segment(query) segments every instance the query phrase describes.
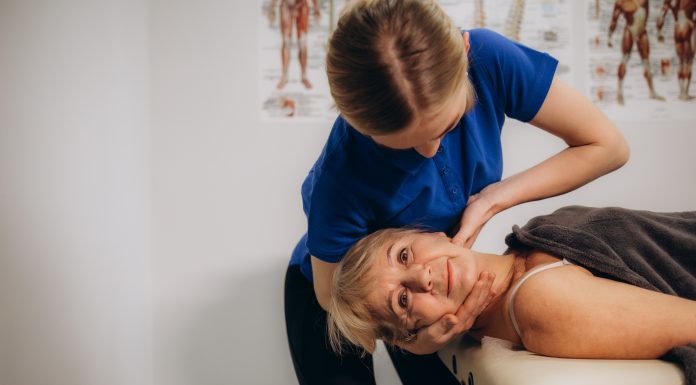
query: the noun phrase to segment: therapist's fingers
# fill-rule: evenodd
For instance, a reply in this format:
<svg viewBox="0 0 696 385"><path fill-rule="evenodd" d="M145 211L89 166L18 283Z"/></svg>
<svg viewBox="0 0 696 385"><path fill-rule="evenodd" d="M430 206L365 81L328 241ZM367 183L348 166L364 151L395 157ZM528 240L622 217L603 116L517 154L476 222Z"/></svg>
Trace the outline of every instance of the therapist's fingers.
<svg viewBox="0 0 696 385"><path fill-rule="evenodd" d="M485 285L485 289L481 292L479 300L479 307L475 312L477 317L487 308L490 303L492 299L496 294L493 289L493 285L496 276L495 273L487 272L486 282Z"/></svg>
<svg viewBox="0 0 696 385"><path fill-rule="evenodd" d="M396 342L398 346L414 354L430 354L435 352L445 346L454 336L453 330L458 321L456 317L452 314L447 314L434 323L426 327L421 328L417 333L415 337L405 341Z"/></svg>
<svg viewBox="0 0 696 385"><path fill-rule="evenodd" d="M490 215L487 200L479 198L479 194L471 196L468 201L459 223L459 228L452 239L453 243L463 247L470 248L473 244L485 223L490 219Z"/></svg>
<svg viewBox="0 0 696 385"><path fill-rule="evenodd" d="M440 349L450 342L456 337L471 329L476 319L489 303L492 297L491 289L495 274L488 272L482 272L469 295L456 314L447 314L443 316L436 322L426 327L421 328L417 333L414 339L408 341L404 341L398 344L402 348L414 354L430 354Z"/></svg>
<svg viewBox="0 0 696 385"><path fill-rule="evenodd" d="M453 239L453 243L466 248L471 249L480 232L480 229L474 231L474 233L470 234L467 232L463 232L459 233L457 237Z"/></svg>
<svg viewBox="0 0 696 385"><path fill-rule="evenodd" d="M442 333L439 337L439 348L444 347L448 343L455 337L463 333L464 332L460 332L460 321L458 317L452 314L445 314L437 323L441 325L440 328Z"/></svg>
<svg viewBox="0 0 696 385"><path fill-rule="evenodd" d="M441 347L450 342L453 338L466 332L471 329L477 318L488 305L492 297L491 290L495 274L483 271L479 276L479 280L474 285L471 292L466 299L455 315L448 314L442 317L436 324L439 327L433 329L434 334L438 334L443 333L437 339Z"/></svg>
<svg viewBox="0 0 696 385"><path fill-rule="evenodd" d="M469 330L473 325L476 319L488 305L493 295L491 290L493 282L495 278L495 274L483 271L479 276L479 280L474 285L472 290L458 310L456 314L459 323L455 328L457 332L462 333Z"/></svg>

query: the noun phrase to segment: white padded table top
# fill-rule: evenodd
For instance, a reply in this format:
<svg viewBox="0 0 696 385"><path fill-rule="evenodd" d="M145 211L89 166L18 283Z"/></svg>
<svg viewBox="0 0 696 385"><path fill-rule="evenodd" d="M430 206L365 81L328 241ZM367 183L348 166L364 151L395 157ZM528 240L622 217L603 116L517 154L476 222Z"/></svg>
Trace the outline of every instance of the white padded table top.
<svg viewBox="0 0 696 385"><path fill-rule="evenodd" d="M485 337L482 344L465 337L452 343L438 352L439 356L454 375L465 385L589 385L685 385L685 380L682 370L678 365L658 360L595 360L554 358L537 355L524 350L512 350L510 342Z"/></svg>

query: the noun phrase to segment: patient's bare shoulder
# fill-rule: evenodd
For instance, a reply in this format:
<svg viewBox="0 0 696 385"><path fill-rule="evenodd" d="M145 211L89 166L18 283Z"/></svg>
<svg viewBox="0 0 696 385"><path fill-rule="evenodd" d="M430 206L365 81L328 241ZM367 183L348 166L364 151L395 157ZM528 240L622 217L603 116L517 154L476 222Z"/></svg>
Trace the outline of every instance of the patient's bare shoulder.
<svg viewBox="0 0 696 385"><path fill-rule="evenodd" d="M587 270L577 265L565 265L542 271L530 277L519 289L514 300L515 314L522 336L522 342L526 349L540 354L557 357L582 358L646 359L659 357L672 347L696 342L696 330L692 326L696 316L696 302L686 299L641 288L624 283L594 276Z"/></svg>
<svg viewBox="0 0 696 385"><path fill-rule="evenodd" d="M586 293L588 281L594 278L588 270L576 265L565 265L537 273L525 281L518 291L514 299L515 315L522 334L522 340L524 345L528 350L543 354L555 356L573 356L566 352L568 348L567 342L576 338L581 339L586 337L585 331L578 325L583 325L586 316L594 306L590 298L595 294ZM537 255L531 264L530 268L553 262L553 259L547 259L542 255Z"/></svg>

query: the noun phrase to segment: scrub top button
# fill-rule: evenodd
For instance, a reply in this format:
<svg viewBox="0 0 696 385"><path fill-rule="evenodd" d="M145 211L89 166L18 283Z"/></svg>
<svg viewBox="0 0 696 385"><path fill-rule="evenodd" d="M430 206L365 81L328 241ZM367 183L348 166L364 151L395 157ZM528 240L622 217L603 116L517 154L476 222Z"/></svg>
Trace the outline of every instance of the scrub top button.
<svg viewBox="0 0 696 385"><path fill-rule="evenodd" d="M444 166L441 170L442 175L447 175L449 171L449 167L448 166Z"/></svg>
<svg viewBox="0 0 696 385"><path fill-rule="evenodd" d="M454 187L451 187L450 191L452 195L453 195L457 194L458 190L457 188L453 186Z"/></svg>

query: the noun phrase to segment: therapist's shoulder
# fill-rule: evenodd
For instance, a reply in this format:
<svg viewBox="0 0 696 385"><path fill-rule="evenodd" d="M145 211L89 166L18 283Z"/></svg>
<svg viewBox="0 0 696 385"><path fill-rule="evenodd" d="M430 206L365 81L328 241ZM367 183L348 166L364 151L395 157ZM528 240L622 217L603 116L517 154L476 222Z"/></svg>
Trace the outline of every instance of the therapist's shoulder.
<svg viewBox="0 0 696 385"><path fill-rule="evenodd" d="M469 56L481 60L493 60L498 59L508 50L514 47L515 43L506 37L492 30L481 28L469 30L468 29L470 45Z"/></svg>
<svg viewBox="0 0 696 385"><path fill-rule="evenodd" d="M519 42L510 39L497 32L491 30L480 28L482 29L474 29L469 31L470 48L469 53L470 65L474 67L479 67L488 71L488 72L499 71L506 73L513 69L517 70L519 66L531 65L532 70L535 64L541 65L546 61L555 61L552 57L546 53L537 50Z"/></svg>
<svg viewBox="0 0 696 385"><path fill-rule="evenodd" d="M358 161L364 158L367 154L363 144L356 136L360 135L340 114L336 119L332 127L324 147L314 166L314 172L325 172L342 177L350 177L357 172Z"/></svg>
<svg viewBox="0 0 696 385"><path fill-rule="evenodd" d="M476 28L472 29L466 30L469 34L470 40L470 44L472 48L476 45L481 46L485 46L491 44L502 44L511 42L508 38L497 32L489 29L483 28Z"/></svg>
<svg viewBox="0 0 696 385"><path fill-rule="evenodd" d="M502 35L492 30L480 28L476 29L468 30L470 46L468 53L469 65L469 75L477 90L478 97L481 98L491 97L495 100L502 98L506 92L505 87L505 79L515 65L512 58L519 54L514 43ZM492 95L486 94L492 91Z"/></svg>
<svg viewBox="0 0 696 385"><path fill-rule="evenodd" d="M332 126L325 144L315 164L314 168L319 169L323 168L325 164L333 164L335 159L340 157L340 153L345 150L349 126L346 120L339 114L335 120Z"/></svg>
<svg viewBox="0 0 696 385"><path fill-rule="evenodd" d="M307 215L312 219L322 222L323 227L327 223L338 223L354 221L356 216L362 215L367 206L364 198L359 193L364 187L364 178L357 161L361 156L361 150L354 140L355 133L345 119L339 115L333 126L326 143L320 155L303 186L303 196L305 200Z"/></svg>
<svg viewBox="0 0 696 385"><path fill-rule="evenodd" d="M470 49L469 54L470 72L479 92L491 94L487 96L495 101L495 106L503 106L505 114L509 117L525 122L530 120L536 115L544 101L553 79L558 61L547 53L536 50L525 45L511 40L493 31L482 29L477 29L470 32Z"/></svg>

